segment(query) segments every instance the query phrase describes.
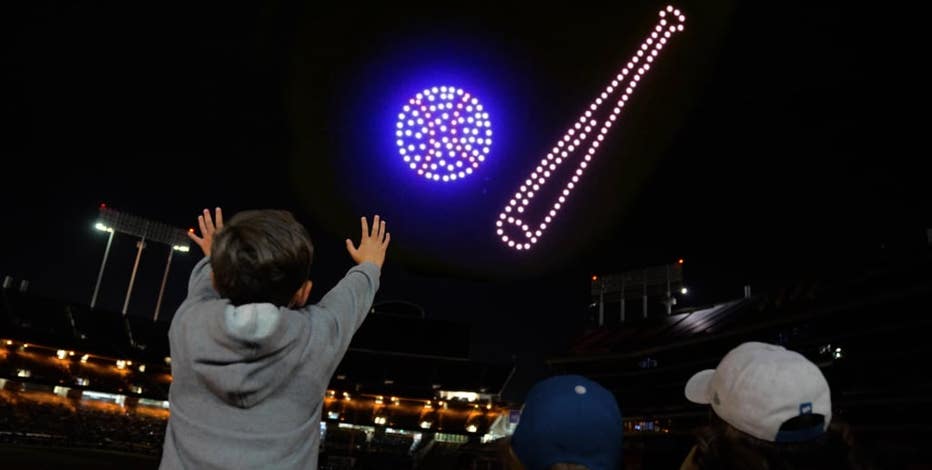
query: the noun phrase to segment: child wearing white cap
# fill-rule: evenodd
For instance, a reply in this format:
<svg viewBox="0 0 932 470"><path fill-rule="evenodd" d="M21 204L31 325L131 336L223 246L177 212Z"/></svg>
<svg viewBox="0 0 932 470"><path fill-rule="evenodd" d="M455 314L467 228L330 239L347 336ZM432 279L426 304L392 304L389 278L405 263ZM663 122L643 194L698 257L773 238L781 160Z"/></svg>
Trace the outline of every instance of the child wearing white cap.
<svg viewBox="0 0 932 470"><path fill-rule="evenodd" d="M724 357L716 369L698 372L688 382L685 390L686 398L695 403L710 405L714 415L713 424L700 432L697 443L683 463L681 470L706 469L844 469L867 468L854 453L848 434L832 424L832 409L830 388L820 369L802 355L779 346L749 341L735 348Z"/></svg>

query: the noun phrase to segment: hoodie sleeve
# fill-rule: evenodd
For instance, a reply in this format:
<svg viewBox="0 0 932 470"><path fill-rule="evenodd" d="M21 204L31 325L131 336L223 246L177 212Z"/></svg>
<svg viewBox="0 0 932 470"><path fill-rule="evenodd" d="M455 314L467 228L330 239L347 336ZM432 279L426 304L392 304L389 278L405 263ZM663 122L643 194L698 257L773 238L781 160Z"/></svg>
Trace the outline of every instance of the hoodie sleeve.
<svg viewBox="0 0 932 470"><path fill-rule="evenodd" d="M353 335L361 325L371 308L380 280L380 270L375 264L366 262L350 269L342 280L322 298L319 303L311 307L310 314L311 322L316 323L319 328L311 327L316 330L327 332L326 345L335 355L335 362L338 362L346 351Z"/></svg>
<svg viewBox="0 0 932 470"><path fill-rule="evenodd" d="M191 274L188 285L188 294L187 299L192 300L214 300L220 298L219 293L214 289L211 274L210 257L204 257L194 267Z"/></svg>

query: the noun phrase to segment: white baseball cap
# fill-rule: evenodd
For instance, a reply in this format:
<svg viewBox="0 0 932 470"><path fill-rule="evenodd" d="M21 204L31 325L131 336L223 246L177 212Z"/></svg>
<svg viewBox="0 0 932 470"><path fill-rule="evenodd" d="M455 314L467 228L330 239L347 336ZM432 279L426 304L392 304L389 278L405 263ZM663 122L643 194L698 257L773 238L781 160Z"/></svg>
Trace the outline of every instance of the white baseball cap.
<svg viewBox="0 0 932 470"><path fill-rule="evenodd" d="M826 430L831 420L831 401L829 385L819 368L800 354L775 345L749 341L733 349L723 358L716 369L702 371L694 375L688 382L685 389L686 398L697 404L710 404L717 415L726 422L741 431L763 440L773 442L798 442L815 438ZM810 429L781 431L781 426L792 418L808 414L824 416L824 421Z"/></svg>

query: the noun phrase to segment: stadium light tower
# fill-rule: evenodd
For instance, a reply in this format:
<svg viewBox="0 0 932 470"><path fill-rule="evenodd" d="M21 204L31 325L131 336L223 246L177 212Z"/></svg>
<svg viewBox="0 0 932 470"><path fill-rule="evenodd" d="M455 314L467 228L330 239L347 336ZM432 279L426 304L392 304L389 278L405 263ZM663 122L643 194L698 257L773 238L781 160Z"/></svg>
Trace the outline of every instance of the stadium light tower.
<svg viewBox="0 0 932 470"><path fill-rule="evenodd" d="M90 305L91 310L95 307L100 285L108 257L114 235L114 229L99 222L95 224L95 228L98 230L109 233L105 250L97 278Z"/></svg>
<svg viewBox="0 0 932 470"><path fill-rule="evenodd" d="M153 242L171 246L153 319L157 319L173 254L175 251L186 252L190 250L187 236L184 230L159 222L149 220L108 208L105 204L101 204L100 209L99 219L95 226L98 230L109 232L110 236L100 270L91 303L91 308L95 306L104 270L113 236L115 232L126 234L139 238L137 245L137 251L121 314L126 315L134 286L143 249L147 246L147 242Z"/></svg>
<svg viewBox="0 0 932 470"><path fill-rule="evenodd" d="M153 317L153 322L157 321L165 289L170 268L173 255L175 251L186 253L191 249L186 245L173 245L169 251L165 269L163 275L160 289Z"/></svg>

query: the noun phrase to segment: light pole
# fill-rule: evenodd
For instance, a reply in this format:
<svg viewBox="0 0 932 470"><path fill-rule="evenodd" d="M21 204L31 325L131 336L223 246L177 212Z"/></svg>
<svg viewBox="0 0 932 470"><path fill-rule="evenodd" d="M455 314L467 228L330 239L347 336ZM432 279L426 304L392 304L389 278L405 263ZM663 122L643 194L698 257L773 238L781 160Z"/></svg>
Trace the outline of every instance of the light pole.
<svg viewBox="0 0 932 470"><path fill-rule="evenodd" d="M165 269L162 280L157 302L153 318L153 322L157 321L168 277L173 254L176 250L183 253L189 252L189 247L182 245L173 245L169 251Z"/></svg>
<svg viewBox="0 0 932 470"><path fill-rule="evenodd" d="M109 233L104 255L100 267L90 305L91 310L95 307L98 294L104 271L115 232L112 227L105 226L105 225L99 222L95 224L95 229Z"/></svg>
<svg viewBox="0 0 932 470"><path fill-rule="evenodd" d="M137 243L137 253L134 264L124 302L122 313L125 316L128 310L128 306L131 296L137 272L141 257L142 251L145 247L145 238L141 238Z"/></svg>

